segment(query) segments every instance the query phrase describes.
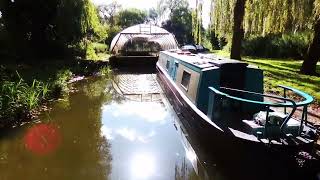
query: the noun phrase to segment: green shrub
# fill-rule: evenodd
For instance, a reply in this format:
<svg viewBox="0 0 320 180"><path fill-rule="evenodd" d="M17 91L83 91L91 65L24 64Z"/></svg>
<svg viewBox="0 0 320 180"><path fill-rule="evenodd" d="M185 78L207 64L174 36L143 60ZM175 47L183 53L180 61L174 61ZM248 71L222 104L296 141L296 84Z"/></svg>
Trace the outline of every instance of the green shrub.
<svg viewBox="0 0 320 180"><path fill-rule="evenodd" d="M259 57L274 58L286 58L303 59L303 57L306 52L309 43L311 39L311 33L306 32L302 33L297 33L278 35L272 35L252 37L245 39L242 45L243 47L243 55Z"/></svg>
<svg viewBox="0 0 320 180"><path fill-rule="evenodd" d="M95 51L95 53L104 53L108 51L108 46L106 44L98 43L92 43L92 45Z"/></svg>
<svg viewBox="0 0 320 180"><path fill-rule="evenodd" d="M108 66L102 66L99 70L100 74L103 76L108 77L106 78L110 78L113 76L113 72L112 69Z"/></svg>
<svg viewBox="0 0 320 180"><path fill-rule="evenodd" d="M94 47L92 43L88 43L86 49L86 59L94 60L98 58L98 57L95 51Z"/></svg>
<svg viewBox="0 0 320 180"><path fill-rule="evenodd" d="M215 33L214 29L212 29L207 32L207 38L210 42L213 50L222 50L227 43L227 42L226 38L222 37L220 37Z"/></svg>
<svg viewBox="0 0 320 180"><path fill-rule="evenodd" d="M59 71L58 71L56 75L55 80L53 81L51 89L52 89L52 96L56 97L60 96L63 92L68 92L68 88L67 84L68 80L70 80L73 74L72 73L69 69L64 69Z"/></svg>
<svg viewBox="0 0 320 180"><path fill-rule="evenodd" d="M106 38L105 39L105 43L110 46L111 43L114 37L121 31L121 27L120 27L116 25L109 27L107 32L108 34Z"/></svg>

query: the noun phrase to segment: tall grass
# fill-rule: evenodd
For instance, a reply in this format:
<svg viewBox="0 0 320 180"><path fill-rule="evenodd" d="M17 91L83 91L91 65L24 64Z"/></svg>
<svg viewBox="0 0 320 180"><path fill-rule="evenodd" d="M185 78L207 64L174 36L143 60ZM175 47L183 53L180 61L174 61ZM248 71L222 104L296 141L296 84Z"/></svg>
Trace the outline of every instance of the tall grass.
<svg viewBox="0 0 320 180"><path fill-rule="evenodd" d="M12 122L17 119L23 118L28 112L38 107L40 103L44 100L49 96L50 92L49 88L50 84L46 82L42 82L35 79L30 85L27 83L17 74L20 80L16 81L5 80L0 82L0 116L1 124L4 124Z"/></svg>
<svg viewBox="0 0 320 180"><path fill-rule="evenodd" d="M29 115L31 111L37 108L45 101L53 97L59 96L62 92L67 91L67 82L70 78L72 74L70 70L61 70L57 75L54 81L43 82L35 79L30 83L28 83L16 72L16 79L10 79L12 80L4 79L0 80L0 126L11 124L25 118Z"/></svg>

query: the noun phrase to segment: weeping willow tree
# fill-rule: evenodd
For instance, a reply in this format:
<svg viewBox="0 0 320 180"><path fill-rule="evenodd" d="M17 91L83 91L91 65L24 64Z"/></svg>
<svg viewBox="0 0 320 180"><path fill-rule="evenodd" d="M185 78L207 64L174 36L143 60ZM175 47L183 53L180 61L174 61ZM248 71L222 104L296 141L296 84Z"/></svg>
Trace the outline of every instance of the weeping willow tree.
<svg viewBox="0 0 320 180"><path fill-rule="evenodd" d="M244 26L246 33L253 34L261 35L282 33L289 32L305 31L312 27L312 18L313 4L314 0L275 0L265 1L251 0L247 0L246 8L245 10L246 12L244 20Z"/></svg>
<svg viewBox="0 0 320 180"><path fill-rule="evenodd" d="M294 33L300 31L314 30L314 37L309 46L301 71L306 74L314 74L316 71L316 66L317 62L320 57L320 35L319 14L320 6L319 0L271 0L267 1L255 0L214 0L212 25L217 33L221 36L227 37L232 35L231 58L240 59L241 40L244 35L261 35L285 33Z"/></svg>
<svg viewBox="0 0 320 180"><path fill-rule="evenodd" d="M202 31L201 33L202 27L202 10L203 2L198 0L196 0L196 7L192 12L192 27L193 27L192 31L192 35L196 44L201 44L202 36L201 38Z"/></svg>
<svg viewBox="0 0 320 180"><path fill-rule="evenodd" d="M319 61L320 57L320 0L316 0L314 3L314 14L313 21L314 19L313 30L314 32L313 39L310 44L308 50L307 54L301 68L301 72L305 74L310 74L312 75L317 74L316 71L317 62Z"/></svg>
<svg viewBox="0 0 320 180"><path fill-rule="evenodd" d="M230 35L233 22L233 10L235 2L235 0L213 0L213 4L212 9L213 13L212 14L213 18L211 20L211 25L215 30L216 33L220 36L226 37Z"/></svg>
<svg viewBox="0 0 320 180"><path fill-rule="evenodd" d="M231 52L230 57L230 58L235 59L241 59L241 42L243 38L243 33L244 33L242 25L243 19L244 18L245 4L246 0L215 0L214 3L213 8L213 12L212 25L215 30L215 31L219 36L228 37L232 36Z"/></svg>
<svg viewBox="0 0 320 180"><path fill-rule="evenodd" d="M313 39L310 44L307 52L305 56L305 59L301 68L301 72L305 74L316 74L316 64L320 57L320 36L319 7L319 0L275 0L269 1L247 0L246 13L244 22L244 26L247 33L252 34L264 35L268 34L287 33L287 32L294 33L300 31L306 31L313 30Z"/></svg>

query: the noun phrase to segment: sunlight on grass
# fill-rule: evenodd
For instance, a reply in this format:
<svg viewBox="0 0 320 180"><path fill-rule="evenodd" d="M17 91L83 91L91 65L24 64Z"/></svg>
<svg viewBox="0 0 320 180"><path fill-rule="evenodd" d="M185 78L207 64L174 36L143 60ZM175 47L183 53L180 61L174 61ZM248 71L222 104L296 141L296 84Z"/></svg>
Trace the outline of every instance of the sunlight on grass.
<svg viewBox="0 0 320 180"><path fill-rule="evenodd" d="M281 59L253 58L255 57L243 57L243 60L251 64L256 65L264 71L264 88L267 93L274 93L278 94L282 92L282 89L276 87L279 85L284 85L293 87L306 92L312 95L316 99L316 103L319 104L320 102L320 77L315 76L303 75L299 72L302 62L301 60ZM227 57L229 56L229 52L223 51L214 51L213 53L217 54L218 56ZM320 62L317 65L317 71L320 72Z"/></svg>

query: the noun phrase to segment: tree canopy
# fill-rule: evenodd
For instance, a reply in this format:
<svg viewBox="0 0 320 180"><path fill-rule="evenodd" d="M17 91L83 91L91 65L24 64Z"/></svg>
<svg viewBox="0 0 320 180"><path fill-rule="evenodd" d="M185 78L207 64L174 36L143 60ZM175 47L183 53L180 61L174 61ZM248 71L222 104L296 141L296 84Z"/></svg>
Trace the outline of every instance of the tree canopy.
<svg viewBox="0 0 320 180"><path fill-rule="evenodd" d="M116 24L122 28L123 29L134 25L143 23L147 21L148 17L148 16L147 12L138 9L132 8L128 9L120 10L116 16Z"/></svg>
<svg viewBox="0 0 320 180"><path fill-rule="evenodd" d="M85 38L88 39L100 39L105 37L106 33L102 30L103 28L100 24L96 10L90 0L85 0L81 1L75 0L52 0L48 1L44 0L35 0L31 1L27 0L17 0L13 1L9 0L2 0L0 3L0 9L2 16L4 29L8 32L8 41L11 42L11 50L15 51L15 54L21 56L55 56L59 54L64 54L69 47L78 43Z"/></svg>
<svg viewBox="0 0 320 180"><path fill-rule="evenodd" d="M255 35L256 36L265 36L269 34L274 34L293 33L307 31L314 31L314 38L309 47L303 67L305 64L309 64L307 68L302 68L301 71L307 74L314 74L316 69L316 64L320 57L316 52L319 52L311 49L320 49L320 48L315 45L320 43L315 42L316 38L320 35L316 30L320 31L318 26L320 6L319 0L272 0L268 1L254 0L245 0L244 17L240 22L236 19L240 17L239 12L234 12L240 9L239 8L237 3L244 0L214 0L213 13L212 21L211 21L214 31L221 37L230 37L235 34L237 27L241 28L236 31L242 30L241 34L245 34L247 36ZM238 56L233 56L235 57L240 58L241 41L241 37L245 36L238 33L235 37L238 43L236 50ZM234 43L234 37L232 40L232 47ZM235 18L234 14L238 14ZM314 55L310 55L311 52Z"/></svg>
<svg viewBox="0 0 320 180"><path fill-rule="evenodd" d="M179 44L183 45L184 44L191 43L195 42L193 41L192 30L192 13L188 6L189 6L187 2L183 0L177 0L175 1L170 1L167 5L167 6L170 11L169 19L166 21L162 23L162 27L170 32L174 34Z"/></svg>

